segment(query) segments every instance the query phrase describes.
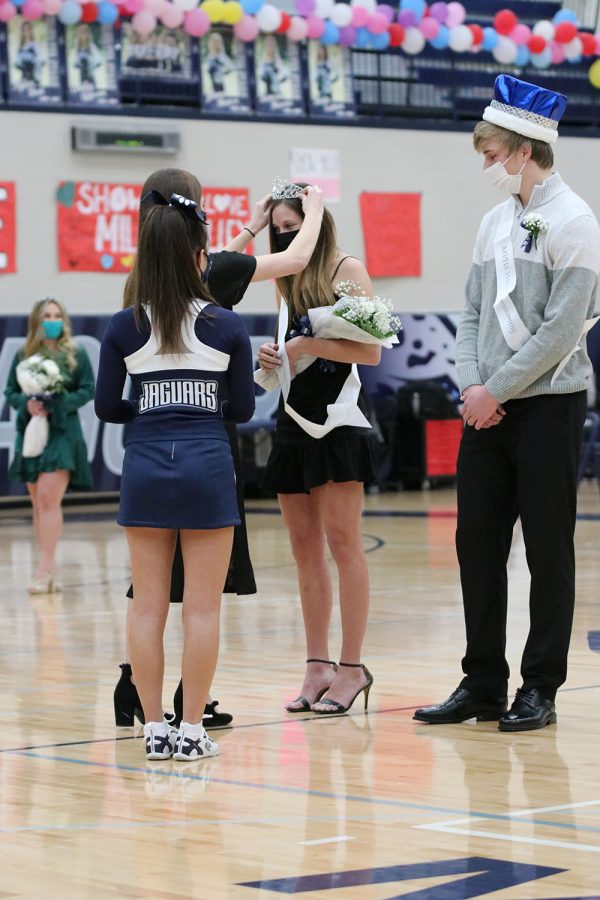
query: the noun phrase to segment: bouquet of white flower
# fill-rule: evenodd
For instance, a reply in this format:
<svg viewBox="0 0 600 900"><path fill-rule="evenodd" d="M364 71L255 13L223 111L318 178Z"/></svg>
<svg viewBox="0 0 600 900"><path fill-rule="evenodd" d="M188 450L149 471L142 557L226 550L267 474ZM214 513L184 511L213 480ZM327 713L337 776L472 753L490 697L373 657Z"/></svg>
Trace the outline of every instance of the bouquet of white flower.
<svg viewBox="0 0 600 900"><path fill-rule="evenodd" d="M339 298L333 305L309 309L307 315L309 321L298 333L324 339L345 339L365 343L379 344L388 349L398 343L397 332L402 329L400 319L392 314L392 306L391 302L378 296L368 297L360 286L354 281L337 282L334 289ZM255 382L266 390L272 390L280 386L276 372L266 372L259 369L254 376ZM317 357L303 353L295 363L295 372L300 375Z"/></svg>
<svg viewBox="0 0 600 900"><path fill-rule="evenodd" d="M16 377L23 392L30 399L35 399L42 402L46 408L50 407L54 395L60 393L64 390L64 379L57 363L39 354L35 354L24 359L16 367ZM47 416L37 415L31 418L25 429L22 456L29 458L40 456L47 444L49 431Z"/></svg>

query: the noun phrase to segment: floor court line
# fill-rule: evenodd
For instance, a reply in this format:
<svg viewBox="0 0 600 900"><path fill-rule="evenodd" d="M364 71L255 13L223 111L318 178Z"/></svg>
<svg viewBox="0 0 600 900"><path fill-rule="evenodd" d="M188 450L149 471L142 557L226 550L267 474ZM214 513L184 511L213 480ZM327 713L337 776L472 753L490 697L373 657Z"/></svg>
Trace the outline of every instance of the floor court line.
<svg viewBox="0 0 600 900"><path fill-rule="evenodd" d="M425 830L434 831L446 834L453 834L490 839L494 841L501 841L541 846L590 853L600 853L600 845L591 845L565 841L558 841L550 839L531 838L484 831L473 829L449 828L432 825L414 826Z"/></svg>
<svg viewBox="0 0 600 900"><path fill-rule="evenodd" d="M161 776L183 780L205 781L230 786L272 792L334 800L339 802L369 804L376 806L387 806L397 809L417 811L427 814L437 814L444 812L466 817L465 821L475 821L480 820L506 822L513 818L511 814L501 814L476 811L449 809L434 806L384 798L334 793L284 785L250 782L232 779L182 773L173 768L169 771L161 771ZM11 751L10 755L114 771L148 774L152 767L131 766L115 763L107 763L26 751ZM481 832L451 827L443 823L412 825L416 829L508 839L512 837L490 832ZM586 831L600 833L600 829L592 826L579 826L575 823L564 823L532 819L526 824L555 828ZM574 843L550 841L550 846L579 847L588 847ZM600 843L596 848L591 844L589 852L600 852ZM540 839L527 839L534 843L545 843ZM518 839L526 843L526 839Z"/></svg>

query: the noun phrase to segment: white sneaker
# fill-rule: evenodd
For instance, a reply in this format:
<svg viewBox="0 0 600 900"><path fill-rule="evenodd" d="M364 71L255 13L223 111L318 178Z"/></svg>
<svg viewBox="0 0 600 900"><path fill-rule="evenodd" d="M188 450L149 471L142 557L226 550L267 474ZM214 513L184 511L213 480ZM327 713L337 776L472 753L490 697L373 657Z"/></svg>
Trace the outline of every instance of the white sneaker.
<svg viewBox="0 0 600 900"><path fill-rule="evenodd" d="M219 755L219 746L217 742L209 738L204 728L201 723L193 725L182 721L179 731L176 736L176 741L173 753L173 760L186 761L201 759Z"/></svg>
<svg viewBox="0 0 600 900"><path fill-rule="evenodd" d="M154 760L159 760L170 759L173 754L177 732L173 730L165 719L161 722L149 722L144 725L144 731L146 755L147 759Z"/></svg>

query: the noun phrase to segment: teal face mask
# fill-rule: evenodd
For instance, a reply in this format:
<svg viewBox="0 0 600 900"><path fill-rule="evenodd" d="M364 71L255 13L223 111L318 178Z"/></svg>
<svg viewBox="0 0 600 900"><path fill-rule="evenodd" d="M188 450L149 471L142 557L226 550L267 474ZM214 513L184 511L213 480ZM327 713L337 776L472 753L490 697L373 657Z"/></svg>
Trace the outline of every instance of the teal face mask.
<svg viewBox="0 0 600 900"><path fill-rule="evenodd" d="M58 339L63 333L63 320L43 320L41 324L43 329L45 338L51 340Z"/></svg>

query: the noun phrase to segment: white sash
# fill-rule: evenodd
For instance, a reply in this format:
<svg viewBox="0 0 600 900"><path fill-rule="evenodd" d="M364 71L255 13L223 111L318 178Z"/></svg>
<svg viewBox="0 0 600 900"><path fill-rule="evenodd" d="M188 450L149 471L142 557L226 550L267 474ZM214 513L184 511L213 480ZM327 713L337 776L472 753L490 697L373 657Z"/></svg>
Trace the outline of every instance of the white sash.
<svg viewBox="0 0 600 900"><path fill-rule="evenodd" d="M516 274L512 241L512 228L514 220L515 200L511 197L506 202L498 225L494 242L494 249L497 285L497 292L494 310L498 319L504 338L511 349L516 352L532 337L531 333L522 321L509 295L516 285Z"/></svg>
<svg viewBox="0 0 600 900"><path fill-rule="evenodd" d="M335 428L346 425L365 428L372 427L357 405L361 384L356 364L352 364L350 372L335 402L327 406L327 418L323 424L314 423L297 413L287 402L291 383L291 376L289 362L285 348L285 337L288 325L288 311L286 303L281 299L278 326L278 340L281 365L275 370L283 396L285 412L307 433L314 438L319 440Z"/></svg>

